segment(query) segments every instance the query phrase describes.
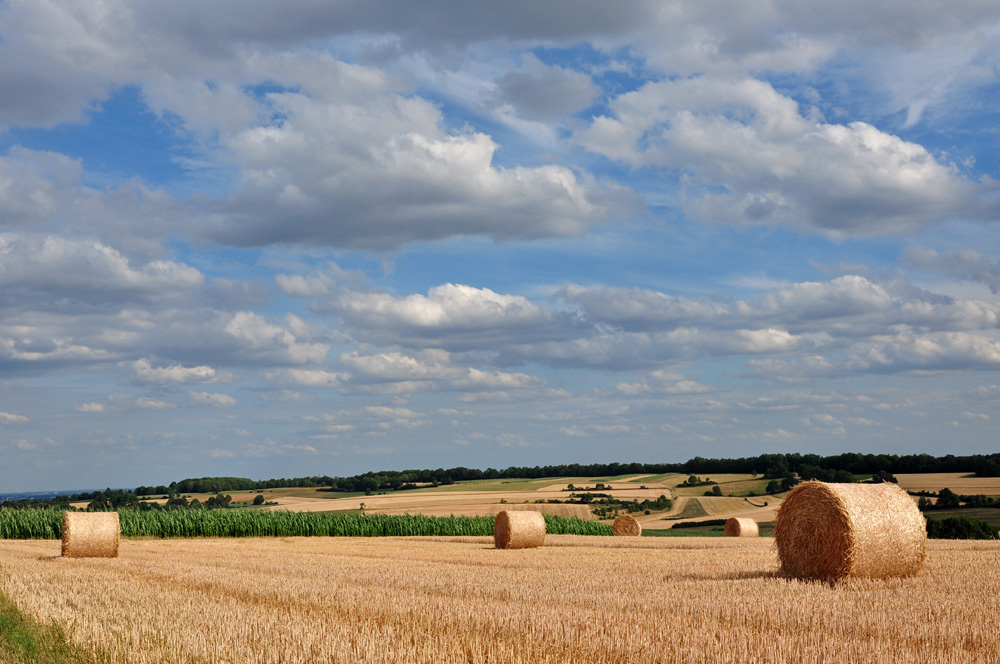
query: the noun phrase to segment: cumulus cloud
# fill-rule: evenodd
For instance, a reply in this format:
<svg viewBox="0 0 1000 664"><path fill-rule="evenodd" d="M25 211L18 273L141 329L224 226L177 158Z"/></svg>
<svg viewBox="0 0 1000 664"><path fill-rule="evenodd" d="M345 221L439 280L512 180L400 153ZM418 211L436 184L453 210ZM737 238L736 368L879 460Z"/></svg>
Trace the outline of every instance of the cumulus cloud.
<svg viewBox="0 0 1000 664"><path fill-rule="evenodd" d="M226 408L236 406L238 402L232 397L222 393L196 392L191 392L189 397L193 403L200 405L209 406L219 408Z"/></svg>
<svg viewBox="0 0 1000 664"><path fill-rule="evenodd" d="M268 377L274 382L284 385L291 385L305 387L311 387L336 388L341 386L343 382L349 378L348 373L332 372L321 369L306 369L290 368L268 373Z"/></svg>
<svg viewBox="0 0 1000 664"><path fill-rule="evenodd" d="M335 438L345 433L352 432L383 434L388 431L396 429L411 430L427 426L432 423L425 415L406 407L373 405L351 410L343 410L303 418L317 429L310 435L317 438Z"/></svg>
<svg viewBox="0 0 1000 664"><path fill-rule="evenodd" d="M28 417L22 415L0 411L0 424L28 423L29 419Z"/></svg>
<svg viewBox="0 0 1000 664"><path fill-rule="evenodd" d="M147 358L142 358L127 365L132 372L135 379L141 382L163 385L169 383L207 383L216 382L220 378L214 369L208 366L186 367L179 365L167 367L153 367Z"/></svg>
<svg viewBox="0 0 1000 664"><path fill-rule="evenodd" d="M446 284L431 288L426 296L418 294L398 297L383 293L363 293L346 291L331 301L317 306L318 311L335 315L354 327L364 330L382 344L405 342L411 345L437 346L447 349L481 348L497 341L508 341L516 334L533 339L559 337L565 338L575 322L572 316L548 310L522 296L497 293L489 289L457 284Z"/></svg>
<svg viewBox="0 0 1000 664"><path fill-rule="evenodd" d="M576 136L582 146L635 167L651 166L687 172L683 202L687 212L696 218L738 225L783 225L805 231L815 231L834 237L880 233L910 233L929 224L955 217L981 217L986 209L980 201L993 187L964 180L948 165L940 163L924 149L862 122L836 126L801 116L797 103L758 79L724 80L701 77L649 83L636 91L622 95L612 104L613 114L598 117Z"/></svg>
<svg viewBox="0 0 1000 664"><path fill-rule="evenodd" d="M345 389L382 394L412 394L418 392L445 391L487 392L532 390L545 386L545 381L537 377L522 373L513 373L495 370L484 370L464 364L462 360L441 349L425 349L410 354L394 351L366 354L355 352L341 355L340 364L351 372L350 378L345 385Z"/></svg>
<svg viewBox="0 0 1000 664"><path fill-rule="evenodd" d="M847 337L871 335L898 325L918 326L938 330L991 328L1000 320L1000 305L978 301L957 300L895 283L879 283L858 275L847 275L824 282L802 282L768 292L754 299L728 302L707 302L674 297L668 294L641 289L617 289L568 286L559 291L559 298L579 306L595 320L612 324L628 331L668 330L697 325L719 329L745 327L751 324L779 327L798 334L842 335Z"/></svg>
<svg viewBox="0 0 1000 664"><path fill-rule="evenodd" d="M116 410L163 410L176 408L175 404L151 397L144 396L136 397L120 394L115 394L108 397L108 401L111 407ZM88 407L87 412L99 412Z"/></svg>
<svg viewBox="0 0 1000 664"><path fill-rule="evenodd" d="M634 215L641 209L637 198L626 189L556 165L500 168L493 163L498 144L484 133L443 131L440 111L427 101L373 90L360 97L353 92L329 98L310 96L300 91L268 94L269 104L282 119L280 123L249 127L226 140L226 150L243 173L234 193L213 203L213 215L199 222L197 233L208 233L218 241L244 246L305 243L365 249L394 249L411 242L422 242L458 235L485 236L498 240L577 236L595 223Z"/></svg>
<svg viewBox="0 0 1000 664"><path fill-rule="evenodd" d="M80 241L52 235L24 235L0 232L0 288L4 289L0 302L32 294L36 299L36 306L47 308L73 308L85 303L97 304L108 303L120 305L126 302L148 300L153 297L162 298L185 293L202 285L204 276L196 269L174 261L154 260L137 267L117 250L96 241Z"/></svg>
<svg viewBox="0 0 1000 664"><path fill-rule="evenodd" d="M955 279L983 283L995 294L1000 292L1000 261L994 261L984 254L973 249L944 252L921 246L910 246L905 250L902 260L904 267L940 274Z"/></svg>
<svg viewBox="0 0 1000 664"><path fill-rule="evenodd" d="M994 369L1000 365L1000 341L992 334L973 334L961 332L951 332L920 334L910 330L902 330L884 339L875 340L866 347L862 347L850 358L850 368L875 373L886 371L949 371L975 369Z"/></svg>
<svg viewBox="0 0 1000 664"><path fill-rule="evenodd" d="M97 315L81 316L17 310L0 322L0 357L25 369L44 370L81 362L123 364L136 381L158 384L173 382L215 382L234 379L232 374L207 366L206 360L224 366L278 366L323 363L329 349L325 329L289 313L281 322L253 312L237 312L126 307ZM165 358L165 366L153 367L147 357Z"/></svg>
<svg viewBox="0 0 1000 664"><path fill-rule="evenodd" d="M162 234L169 224L181 218L182 205L162 191L149 189L135 178L100 190L86 183L82 161L57 153L14 146L0 158L0 229L23 235L8 236L7 242L23 249L31 247L44 248L47 252L39 259L46 260L60 254L87 268L83 275L96 277L99 283L117 284L119 288L144 288L155 282L166 284L172 279L190 281L199 279L197 272L188 266L155 262L163 253ZM26 256L22 269L30 270L37 265ZM128 265L129 260L147 265L144 269ZM65 234L63 238L49 238L49 234ZM112 239L116 250L108 244Z"/></svg>
<svg viewBox="0 0 1000 664"><path fill-rule="evenodd" d="M950 166L940 163L923 148L860 122L837 126L804 118L793 100L776 92L769 84L755 80L732 81L697 78L675 81L651 83L616 100L614 117L600 116L578 137L582 144L598 152L634 165L681 169L689 173L685 206L690 214L703 219L743 225L778 224L834 236L880 233L907 233L954 216L982 216L978 195L987 193L989 187L965 181Z"/></svg>
<svg viewBox="0 0 1000 664"><path fill-rule="evenodd" d="M319 335L323 333L308 324L302 319L292 314L285 315L285 326L281 326L254 312L238 312L230 317L224 328L226 333L238 344L242 353L266 361L297 364L323 362L329 350L329 344L310 340L310 335Z"/></svg>
<svg viewBox="0 0 1000 664"><path fill-rule="evenodd" d="M497 82L496 103L509 106L515 114L529 120L545 121L554 120L587 108L601 92L587 74L557 66L547 66L531 53L523 56L521 70L505 73Z"/></svg>

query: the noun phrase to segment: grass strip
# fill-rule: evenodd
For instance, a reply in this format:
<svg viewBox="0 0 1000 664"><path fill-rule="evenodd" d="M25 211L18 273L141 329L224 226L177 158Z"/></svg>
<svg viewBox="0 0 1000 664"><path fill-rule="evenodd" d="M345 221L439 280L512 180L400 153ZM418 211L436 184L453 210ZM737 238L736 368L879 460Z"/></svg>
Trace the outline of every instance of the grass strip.
<svg viewBox="0 0 1000 664"><path fill-rule="evenodd" d="M105 658L96 658L80 647L70 642L64 630L56 622L46 625L39 623L24 615L8 597L0 593L0 664L104 664Z"/></svg>

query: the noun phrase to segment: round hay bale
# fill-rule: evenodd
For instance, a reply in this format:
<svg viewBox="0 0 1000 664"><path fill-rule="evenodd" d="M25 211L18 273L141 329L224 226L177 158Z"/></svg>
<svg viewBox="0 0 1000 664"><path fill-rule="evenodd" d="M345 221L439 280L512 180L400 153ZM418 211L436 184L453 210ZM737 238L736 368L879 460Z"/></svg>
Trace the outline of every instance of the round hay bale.
<svg viewBox="0 0 1000 664"><path fill-rule="evenodd" d="M496 517L494 527L494 541L497 549L515 549L539 547L543 545L546 532L546 527L543 515L535 511L500 511Z"/></svg>
<svg viewBox="0 0 1000 664"><path fill-rule="evenodd" d="M724 536L729 537L758 537L759 531L757 522L749 518L742 518L732 517L727 520L724 527Z"/></svg>
<svg viewBox="0 0 1000 664"><path fill-rule="evenodd" d="M107 557L112 558L118 556L120 537L120 525L118 512L72 512L68 511L64 513L62 524L62 556L67 557Z"/></svg>
<svg viewBox="0 0 1000 664"><path fill-rule="evenodd" d="M834 580L849 576L879 578L912 576L918 572L926 556L926 525L924 517L908 494L893 483L869 484L831 484L811 480L799 485L787 495L776 515L774 533L783 574L799 578Z"/></svg>
<svg viewBox="0 0 1000 664"><path fill-rule="evenodd" d="M629 515L619 515L613 523L613 536L637 536L641 535L642 529L641 524L633 517Z"/></svg>

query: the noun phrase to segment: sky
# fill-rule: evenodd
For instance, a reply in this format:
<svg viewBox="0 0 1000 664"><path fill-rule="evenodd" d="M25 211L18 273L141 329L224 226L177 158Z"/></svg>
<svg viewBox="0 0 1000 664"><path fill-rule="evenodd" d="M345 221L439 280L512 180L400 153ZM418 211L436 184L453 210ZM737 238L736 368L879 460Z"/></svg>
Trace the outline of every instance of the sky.
<svg viewBox="0 0 1000 664"><path fill-rule="evenodd" d="M348 476L373 470L614 462L654 463L787 452L976 454L997 452L1000 415L1000 6L993 0L955 2L576 0L476 2L353 0L86 1L0 0L0 490L7 492L164 484L192 476Z"/></svg>

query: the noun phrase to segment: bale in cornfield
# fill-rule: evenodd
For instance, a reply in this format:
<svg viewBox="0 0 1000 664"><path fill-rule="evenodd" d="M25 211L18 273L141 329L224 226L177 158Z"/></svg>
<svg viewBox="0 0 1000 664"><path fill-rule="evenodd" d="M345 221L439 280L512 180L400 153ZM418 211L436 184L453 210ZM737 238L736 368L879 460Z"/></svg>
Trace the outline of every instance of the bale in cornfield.
<svg viewBox="0 0 1000 664"><path fill-rule="evenodd" d="M742 518L732 517L727 520L724 527L724 535L727 537L756 537L760 534L757 522L749 518Z"/></svg>
<svg viewBox="0 0 1000 664"><path fill-rule="evenodd" d="M620 515L615 520L612 527L614 536L640 536L642 531L641 524L635 518L629 515Z"/></svg>
<svg viewBox="0 0 1000 664"><path fill-rule="evenodd" d="M62 556L67 557L118 557L120 534L119 516L117 512L67 512L63 514L62 531Z"/></svg>
<svg viewBox="0 0 1000 664"><path fill-rule="evenodd" d="M544 517L541 513L533 511L502 511L497 514L494 524L494 541L497 549L515 549L541 547L544 543L546 528Z"/></svg>
<svg viewBox="0 0 1000 664"><path fill-rule="evenodd" d="M783 573L789 576L833 581L848 576L878 578L912 576L921 569L926 553L926 526L924 517L908 494L893 483L869 484L833 484L811 481L799 485L787 495L776 515L774 534Z"/></svg>

